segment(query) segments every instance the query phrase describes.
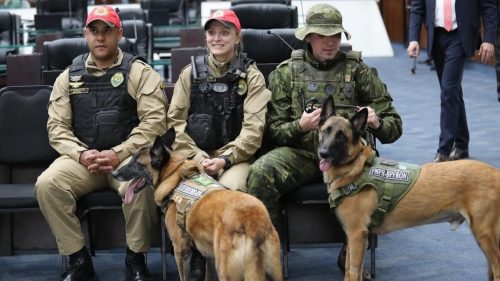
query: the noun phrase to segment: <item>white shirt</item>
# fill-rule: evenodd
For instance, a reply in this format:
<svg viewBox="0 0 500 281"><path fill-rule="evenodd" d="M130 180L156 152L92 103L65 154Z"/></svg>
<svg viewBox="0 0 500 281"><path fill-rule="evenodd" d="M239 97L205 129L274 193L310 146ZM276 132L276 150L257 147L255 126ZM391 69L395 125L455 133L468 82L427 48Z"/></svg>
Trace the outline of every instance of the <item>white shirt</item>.
<svg viewBox="0 0 500 281"><path fill-rule="evenodd" d="M444 27L444 0L436 0L435 11L435 27ZM455 8L455 4L456 0L451 0L452 16L452 30L456 29L457 27L456 15ZM477 1L475 0L465 0L468 1Z"/></svg>

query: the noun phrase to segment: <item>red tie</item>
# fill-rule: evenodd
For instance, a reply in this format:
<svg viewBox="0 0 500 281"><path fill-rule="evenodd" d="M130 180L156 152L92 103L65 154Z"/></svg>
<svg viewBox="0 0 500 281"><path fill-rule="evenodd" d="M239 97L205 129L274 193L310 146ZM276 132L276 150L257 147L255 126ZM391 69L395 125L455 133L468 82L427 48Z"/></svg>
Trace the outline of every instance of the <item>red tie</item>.
<svg viewBox="0 0 500 281"><path fill-rule="evenodd" d="M444 27L447 31L451 31L452 29L452 6L451 8L452 1L450 0L444 0Z"/></svg>

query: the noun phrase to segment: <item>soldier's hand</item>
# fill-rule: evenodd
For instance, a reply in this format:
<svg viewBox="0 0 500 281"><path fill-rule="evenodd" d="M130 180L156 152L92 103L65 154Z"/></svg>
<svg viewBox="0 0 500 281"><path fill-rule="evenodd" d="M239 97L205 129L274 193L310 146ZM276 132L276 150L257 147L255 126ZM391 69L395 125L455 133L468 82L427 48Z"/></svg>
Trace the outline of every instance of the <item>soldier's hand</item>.
<svg viewBox="0 0 500 281"><path fill-rule="evenodd" d="M407 50L407 54L412 58L420 56L419 55L419 43L416 41L411 41L408 46Z"/></svg>
<svg viewBox="0 0 500 281"><path fill-rule="evenodd" d="M321 110L321 108L318 108L313 111L310 113L306 113L308 112L304 111L299 121L299 124L301 131L306 132L318 129Z"/></svg>
<svg viewBox="0 0 500 281"><path fill-rule="evenodd" d="M367 108L368 112L367 124L369 128L374 129L374 130L378 129L381 124L380 125L380 121L374 109L368 106L369 107L360 107L358 110L358 111L362 109L363 108Z"/></svg>
<svg viewBox="0 0 500 281"><path fill-rule="evenodd" d="M99 155L99 151L95 150L87 150L81 153L79 159L80 164L81 164L88 168L90 165L94 164L95 160L98 156Z"/></svg>
<svg viewBox="0 0 500 281"><path fill-rule="evenodd" d="M204 169L205 173L212 176L217 175L218 172L224 167L225 163L224 159L218 158L214 158L212 159L206 159L202 160L201 164Z"/></svg>
<svg viewBox="0 0 500 281"><path fill-rule="evenodd" d="M95 160L92 164L88 166L89 171L93 173L99 172L102 173L111 173L115 167L116 168L119 165L120 161L116 153L112 150L103 150L97 154L97 158Z"/></svg>

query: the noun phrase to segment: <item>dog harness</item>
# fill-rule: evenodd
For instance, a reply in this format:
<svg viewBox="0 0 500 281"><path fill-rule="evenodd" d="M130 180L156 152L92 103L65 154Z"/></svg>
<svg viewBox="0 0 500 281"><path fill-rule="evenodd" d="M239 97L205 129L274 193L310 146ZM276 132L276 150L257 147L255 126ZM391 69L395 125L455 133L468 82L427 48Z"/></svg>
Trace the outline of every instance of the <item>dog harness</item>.
<svg viewBox="0 0 500 281"><path fill-rule="evenodd" d="M385 214L389 212L395 208L399 202L408 192L413 186L420 172L421 167L415 164L401 163L393 160L389 160L377 157L374 150L365 163L362 175L355 181L342 187L337 189L330 193L329 198L330 207L334 208L341 204L342 200L348 196L352 196L360 192L366 185L374 186L378 196L378 206L371 216L371 223L368 229L372 229L382 224Z"/></svg>
<svg viewBox="0 0 500 281"><path fill-rule="evenodd" d="M193 205L200 199L212 191L217 190L226 189L228 188L224 186L205 173L193 173L195 174L184 175L180 183L170 198L170 202L175 202L177 211L176 218L176 223L180 226L184 233L186 233L186 218Z"/></svg>

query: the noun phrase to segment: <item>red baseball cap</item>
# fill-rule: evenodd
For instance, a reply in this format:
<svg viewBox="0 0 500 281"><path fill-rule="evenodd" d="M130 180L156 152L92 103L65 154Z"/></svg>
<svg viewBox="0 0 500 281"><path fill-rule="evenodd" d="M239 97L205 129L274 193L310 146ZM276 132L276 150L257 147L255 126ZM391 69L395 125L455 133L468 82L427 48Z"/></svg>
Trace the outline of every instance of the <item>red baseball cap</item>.
<svg viewBox="0 0 500 281"><path fill-rule="evenodd" d="M229 27L234 27L239 31L241 31L241 27L240 22L234 11L230 10L215 10L209 17L204 26L205 31L208 27L208 25L212 20L216 20L220 22Z"/></svg>
<svg viewBox="0 0 500 281"><path fill-rule="evenodd" d="M106 23L107 25L121 29L121 21L115 9L109 6L99 6L95 8L88 14L88 16L86 22L86 26L87 26L92 22L96 20L100 20Z"/></svg>

